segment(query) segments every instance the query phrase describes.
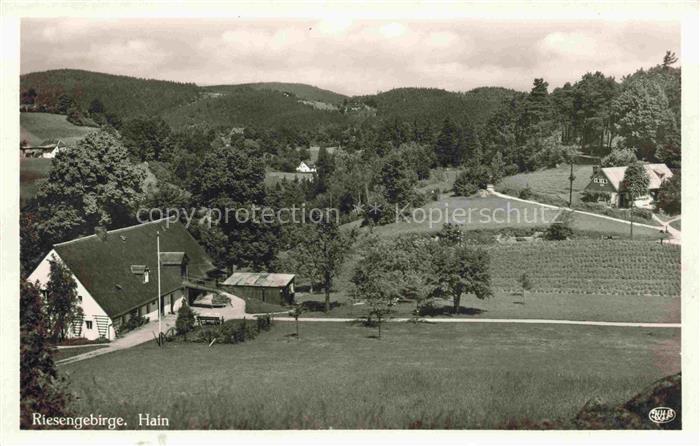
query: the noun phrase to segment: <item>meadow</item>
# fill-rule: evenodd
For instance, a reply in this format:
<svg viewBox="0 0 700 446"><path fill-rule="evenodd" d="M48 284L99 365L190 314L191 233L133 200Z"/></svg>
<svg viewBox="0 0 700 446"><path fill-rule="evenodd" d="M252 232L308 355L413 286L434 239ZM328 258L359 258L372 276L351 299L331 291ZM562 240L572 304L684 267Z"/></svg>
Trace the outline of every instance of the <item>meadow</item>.
<svg viewBox="0 0 700 446"><path fill-rule="evenodd" d="M439 231L446 222L462 224L465 230L496 230L510 228L545 228L555 221L560 221L561 210L530 203L493 196L482 196L476 195L471 197L443 196L438 201L432 201L421 207L414 210L409 210L406 218L401 217L392 223L375 227L371 231L381 237L390 238L400 234L413 233L429 233ZM584 232L623 237L629 237L629 223L574 212L570 224L573 229ZM661 237L659 230L647 227L634 226L635 238L647 240L657 240ZM347 227L358 227L360 222L355 222ZM370 228L364 228L364 232L369 232Z"/></svg>
<svg viewBox="0 0 700 446"><path fill-rule="evenodd" d="M534 194L541 195L550 199L551 201L563 204L568 204L569 198L569 184L570 166L564 164L556 168L539 170L534 172L523 173L503 178L496 186L496 190L511 194L516 191L529 187ZM580 193L589 184L592 173L592 165L574 165L574 172L575 179L573 183L573 204L579 203Z"/></svg>
<svg viewBox="0 0 700 446"><path fill-rule="evenodd" d="M260 335L255 341L236 345L169 343L162 349L151 343L58 368L80 398L71 406L76 414L99 413L106 416L125 416L130 429L136 429L138 413L159 414L170 419L170 429L299 429L498 428L516 420L569 419L592 397L607 403L622 403L653 381L680 370L680 330L597 327L499 324L431 324L387 323L379 340L374 336L377 330L350 323L300 323L300 338L289 336L295 331L293 323L277 322L271 331Z"/></svg>
<svg viewBox="0 0 700 446"><path fill-rule="evenodd" d="M46 113L20 113L20 140L27 140L30 144L37 145L48 139L60 139L70 147L89 133L98 129L95 128L82 126L77 126L67 121L66 115L62 115Z"/></svg>

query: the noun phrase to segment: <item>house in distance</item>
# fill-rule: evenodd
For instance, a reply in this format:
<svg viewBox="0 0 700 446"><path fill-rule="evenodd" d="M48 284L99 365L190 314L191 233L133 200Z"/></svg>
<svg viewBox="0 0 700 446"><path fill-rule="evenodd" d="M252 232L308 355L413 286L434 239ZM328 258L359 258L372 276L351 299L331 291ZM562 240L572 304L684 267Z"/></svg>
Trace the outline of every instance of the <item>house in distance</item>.
<svg viewBox="0 0 700 446"><path fill-rule="evenodd" d="M625 193L621 186L623 181L627 166L602 168L594 165L590 183L584 188L584 192L598 197L598 201L613 207L628 207L629 204ZM658 191L663 182L671 178L673 174L666 164L645 164L646 173L649 178L648 194L635 200L634 207L645 208L651 208L657 196Z"/></svg>
<svg viewBox="0 0 700 446"><path fill-rule="evenodd" d="M36 146L26 145L20 145L20 152L22 158L42 158L53 159L61 151L66 149L67 145L62 140L58 139L59 140L47 140Z"/></svg>
<svg viewBox="0 0 700 446"><path fill-rule="evenodd" d="M69 337L81 337L91 340L102 338L112 340L121 326L134 316L146 317L152 321L158 319L158 312L164 314L176 312L186 298L190 303L206 291L206 287L198 285L219 273L204 250L180 223L159 220L134 226L109 231L98 227L95 234L55 245L28 278L31 283L38 282L41 288L45 289L50 277L50 260L60 261L70 272L77 285L77 290L83 312L83 319L74 324L69 333ZM157 282L157 232L160 237L161 289L160 310Z"/></svg>
<svg viewBox="0 0 700 446"><path fill-rule="evenodd" d="M312 173L316 172L316 167L311 164L309 164L305 163L307 162L301 161L299 165L296 169L296 172L301 173Z"/></svg>

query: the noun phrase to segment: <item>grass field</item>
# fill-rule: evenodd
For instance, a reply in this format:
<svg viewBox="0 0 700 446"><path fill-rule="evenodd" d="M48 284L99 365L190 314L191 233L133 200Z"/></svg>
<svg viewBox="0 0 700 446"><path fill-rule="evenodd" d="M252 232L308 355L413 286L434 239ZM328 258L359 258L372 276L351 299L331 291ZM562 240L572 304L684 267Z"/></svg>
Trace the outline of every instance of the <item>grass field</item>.
<svg viewBox="0 0 700 446"><path fill-rule="evenodd" d="M47 177L50 170L52 161L51 159L34 158L20 159L20 201L23 206L28 200L35 196L39 189L42 181Z"/></svg>
<svg viewBox="0 0 700 446"><path fill-rule="evenodd" d="M579 293L563 294L528 292L524 298L520 292L512 292L496 291L493 297L481 301L472 295L463 296L460 313L452 315L452 301L439 301L437 305L441 310L432 316L441 318L538 319L585 321L670 323L680 323L680 309L681 305L679 296L648 296L587 294ZM339 295L332 295L332 301L342 303L326 314L321 311L305 312L301 317L321 317L362 318L368 310L366 305L354 305L350 298ZM392 317L413 317L416 306L413 302L396 304ZM296 297L298 302L311 301L322 302L323 294L303 294ZM433 317L425 315L424 319L429 321Z"/></svg>
<svg viewBox="0 0 700 446"><path fill-rule="evenodd" d="M72 408L79 414L99 413L106 416L125 416L130 430L136 428L138 413L159 414L170 419L170 429L220 429L467 428L498 428L510 420L569 419L591 398L613 403L625 401L651 382L680 370L680 330L501 324L424 324L394 323L386 325L381 339L372 338L377 330L344 323L301 323L299 340L289 336L294 330L293 323L277 323L272 330L259 336L254 342L233 345L172 343L161 350L152 343L61 367L80 397Z"/></svg>
<svg viewBox="0 0 700 446"><path fill-rule="evenodd" d="M48 139L62 139L69 146L73 145L89 133L97 129L91 127L77 126L67 121L66 116L62 115L45 113L20 113L20 140L26 140L31 144L39 144Z"/></svg>
<svg viewBox="0 0 700 446"><path fill-rule="evenodd" d="M457 197L452 196L431 202L422 207L415 210L405 219L401 218L396 222L374 228L374 232L384 237L392 237L399 234L408 233L434 232L440 230L445 222L463 224L467 230L474 229L493 229L511 227L534 227L547 225L553 222L559 211L532 204L490 196Z"/></svg>
<svg viewBox="0 0 700 446"><path fill-rule="evenodd" d="M569 185L570 165L563 165L556 168L537 171L529 173L523 173L503 178L496 186L496 190L502 191L511 189L518 191L528 186L534 193L567 203L569 199ZM592 166L588 165L576 165L574 168L575 179L573 185L573 203L576 204L579 200L579 193L589 184L592 171Z"/></svg>
<svg viewBox="0 0 700 446"><path fill-rule="evenodd" d="M433 232L440 230L445 222L456 222L464 225L466 230L540 227L549 226L559 215L561 210L553 209L538 205L494 196L478 197L480 196L464 197L449 196L429 203L413 211L406 219L400 218L397 222L373 228L373 232L383 237L392 237L399 234ZM629 236L629 224L579 213L575 213L571 224L573 228L582 231L625 236ZM644 227L634 227L635 234L638 238L658 240L660 236L658 230Z"/></svg>

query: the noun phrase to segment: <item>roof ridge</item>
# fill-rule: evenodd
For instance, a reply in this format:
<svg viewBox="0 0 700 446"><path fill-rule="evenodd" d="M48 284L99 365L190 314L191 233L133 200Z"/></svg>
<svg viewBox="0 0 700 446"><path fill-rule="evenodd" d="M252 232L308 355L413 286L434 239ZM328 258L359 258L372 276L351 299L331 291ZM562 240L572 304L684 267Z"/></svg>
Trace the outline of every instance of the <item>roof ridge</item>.
<svg viewBox="0 0 700 446"><path fill-rule="evenodd" d="M106 231L108 235L109 234L117 233L118 232L135 228L147 225L161 222L170 218L171 217L164 217L160 219L129 226L121 228L118 228ZM62 246L87 239L92 237L96 237L96 234L89 235L63 242L53 244L54 247L58 246Z"/></svg>

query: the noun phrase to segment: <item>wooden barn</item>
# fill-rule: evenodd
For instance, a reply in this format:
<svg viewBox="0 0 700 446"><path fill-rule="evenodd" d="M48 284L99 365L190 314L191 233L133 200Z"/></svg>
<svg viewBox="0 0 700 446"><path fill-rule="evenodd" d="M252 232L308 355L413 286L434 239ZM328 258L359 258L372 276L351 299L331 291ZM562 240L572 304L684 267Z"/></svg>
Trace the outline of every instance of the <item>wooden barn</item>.
<svg viewBox="0 0 700 446"><path fill-rule="evenodd" d="M231 293L240 297L247 298L254 298L265 302L282 305L286 305L294 303L294 282L295 276L291 274L236 272L227 278L221 285L222 288Z"/></svg>

